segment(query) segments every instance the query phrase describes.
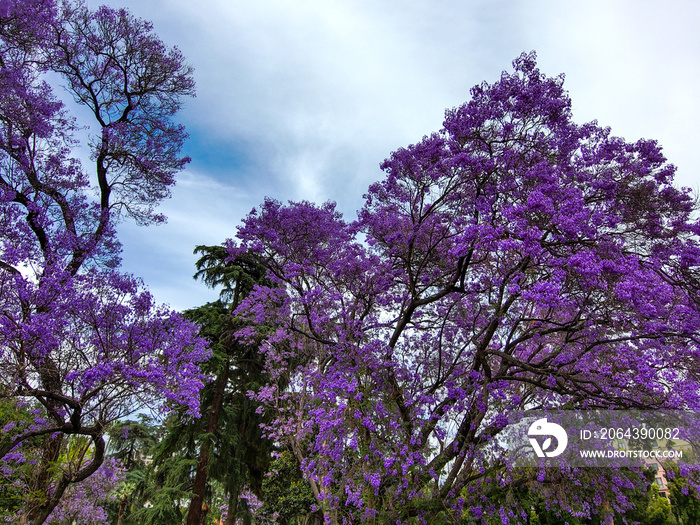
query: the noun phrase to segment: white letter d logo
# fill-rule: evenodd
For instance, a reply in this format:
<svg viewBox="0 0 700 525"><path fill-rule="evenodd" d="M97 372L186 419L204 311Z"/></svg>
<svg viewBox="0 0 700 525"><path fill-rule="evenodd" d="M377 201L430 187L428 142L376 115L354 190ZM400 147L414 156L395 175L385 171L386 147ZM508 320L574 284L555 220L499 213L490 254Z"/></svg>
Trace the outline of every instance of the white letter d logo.
<svg viewBox="0 0 700 525"><path fill-rule="evenodd" d="M541 447L535 438L530 437L529 440L534 450L538 457L555 457L563 453L568 444L568 438L565 430L559 425L555 423L549 423L546 418L541 418L532 423L528 431L528 436L550 436L544 442ZM557 439L557 445L555 449L551 451L546 451L552 443L551 435Z"/></svg>

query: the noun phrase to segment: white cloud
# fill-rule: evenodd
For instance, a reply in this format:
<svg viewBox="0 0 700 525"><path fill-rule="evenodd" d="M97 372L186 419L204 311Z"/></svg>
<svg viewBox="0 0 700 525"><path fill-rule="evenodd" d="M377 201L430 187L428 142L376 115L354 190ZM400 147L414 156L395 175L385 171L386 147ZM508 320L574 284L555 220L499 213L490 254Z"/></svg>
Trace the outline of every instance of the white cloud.
<svg viewBox="0 0 700 525"><path fill-rule="evenodd" d="M204 174L189 171L181 174L172 197L159 209L169 217L166 224L144 228L131 223L123 223L118 228L119 236L124 248L122 255L124 268L142 278L158 300L165 302L178 309L193 307L215 299L218 295L192 279L197 258L193 251L196 245L219 245L227 238L235 236L236 227L242 217L250 211L251 196L242 188L215 180Z"/></svg>
<svg viewBox="0 0 700 525"><path fill-rule="evenodd" d="M144 276L159 297L180 305L180 281L189 279L191 268L182 277L172 271L173 284L155 284L154 277L144 275L150 259L187 260L195 243L217 243L233 232L235 224L266 195L281 199L335 200L350 219L360 203L368 184L382 176L377 165L395 149L415 141L440 127L444 109L467 101L470 87L484 80L493 82L521 51L537 50L541 70L550 76L565 72L577 121L597 120L631 141L640 137L659 139L668 157L678 165L681 184L694 186L700 166L697 143L700 114L696 93L700 80L700 43L696 34L700 5L689 1L594 0L583 3L542 0L531 2L497 0L424 2L383 0L263 1L108 0L110 5L129 7L135 14L154 21L155 29L168 43L177 44L195 67L199 97L189 102L182 116L194 138L193 163L163 211L171 216L169 225L156 229L122 228L126 267ZM245 159L230 167L211 164L217 153L202 150L207 140L236 152L245 152Z"/></svg>

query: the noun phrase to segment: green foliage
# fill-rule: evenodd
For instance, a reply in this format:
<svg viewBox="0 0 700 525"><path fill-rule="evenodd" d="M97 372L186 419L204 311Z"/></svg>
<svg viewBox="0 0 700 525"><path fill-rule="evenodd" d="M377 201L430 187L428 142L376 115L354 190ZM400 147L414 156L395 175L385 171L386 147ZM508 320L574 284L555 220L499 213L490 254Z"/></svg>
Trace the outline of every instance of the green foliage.
<svg viewBox="0 0 700 525"><path fill-rule="evenodd" d="M690 484L687 479L680 475L679 465L673 462L668 462L670 463L663 465L667 472L668 484L670 492L671 506L672 513L679 525L691 525L700 523L700 494L695 487Z"/></svg>
<svg viewBox="0 0 700 525"><path fill-rule="evenodd" d="M108 450L114 458L119 459L122 465L130 471L144 470L150 455L162 437L160 427L153 418L145 414L139 414L136 420L129 420L119 421L112 425L108 432L109 439Z"/></svg>
<svg viewBox="0 0 700 525"><path fill-rule="evenodd" d="M240 344L232 335L244 325L232 312L257 283L265 282L265 269L254 257L245 255L231 261L225 249L219 246L197 246L195 253L203 254L197 262L195 277L210 286L221 288L220 299L184 312L185 317L200 326L200 335L209 341L212 356L201 368L212 380L200 391L201 419L192 419L183 411L174 411L157 432L148 424L133 424L134 439L120 440L118 427L114 429L116 447L121 457L129 457L138 475L130 477L131 490L121 511L123 525L140 524L182 523L193 501L201 501L205 510L200 518L206 523L218 522L221 517L220 508L226 508L245 521L252 516L240 494L247 488L259 496L262 490L262 483L269 466L272 443L263 438L260 426L264 417L257 413L258 404L248 396L248 392L257 390L267 380L263 373L264 363L256 347ZM145 469L136 459L140 456L151 456L153 464ZM203 492L198 488L196 475L203 476L205 483ZM204 466L204 473L196 474Z"/></svg>
<svg viewBox="0 0 700 525"><path fill-rule="evenodd" d="M112 521L121 525L135 525L139 523L167 523L157 520L178 508L173 498L166 495L173 490L154 483L155 471L149 466L163 437L162 425L146 414L139 414L136 420L117 421L109 430L108 450L112 456L119 460L126 469L126 479L119 491L118 502L109 509ZM158 488L163 488L163 494L159 492ZM171 524L178 521L166 521Z"/></svg>
<svg viewBox="0 0 700 525"><path fill-rule="evenodd" d="M270 285L265 276L266 270L257 257L251 254L241 254L234 260L228 260L229 255L225 246L211 246L197 245L194 250L195 254L203 254L196 263L196 271L194 278L199 279L211 288L220 287L220 300L236 308L241 299L248 295L256 284Z"/></svg>
<svg viewBox="0 0 700 525"><path fill-rule="evenodd" d="M654 484L652 484L650 492L651 492L650 502L646 510L645 520L643 522L644 525L670 525L671 521L671 506L667 498L659 494L659 488Z"/></svg>
<svg viewBox="0 0 700 525"><path fill-rule="evenodd" d="M278 514L280 525L297 525L305 523L304 519L311 513L311 506L316 502L307 482L303 479L299 463L291 452L285 450L270 464L270 475L263 480L262 487L262 493L264 502L262 510L266 515Z"/></svg>

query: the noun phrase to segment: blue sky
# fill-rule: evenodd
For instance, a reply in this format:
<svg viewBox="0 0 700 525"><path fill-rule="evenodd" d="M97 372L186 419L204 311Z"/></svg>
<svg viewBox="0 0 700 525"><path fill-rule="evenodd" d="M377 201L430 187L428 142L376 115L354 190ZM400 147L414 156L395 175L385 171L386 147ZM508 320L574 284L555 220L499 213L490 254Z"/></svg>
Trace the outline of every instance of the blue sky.
<svg viewBox="0 0 700 525"><path fill-rule="evenodd" d="M293 1L181 0L90 0L87 4L129 8L136 15L152 21L159 36L170 45L178 45L195 69L198 96L187 104L179 119L192 135L184 150L193 161L180 175L172 198L160 207L170 220L166 225L145 228L123 223L119 229L125 270L143 278L157 300L178 309L197 306L217 296L193 279L196 244L218 244L233 236L241 219L266 196L284 200L336 201L347 219L352 219L369 184L383 176L378 164L397 148L413 143L441 126L444 110L466 102L472 85L496 79L522 51L536 50L540 69L549 76L566 73L566 87L572 99L575 120L582 122L595 119L626 139L655 138L663 145L666 156L678 167L677 183L698 189L700 178L700 103L697 96L700 83L700 3L692 1L603 1L569 2L542 0L425 1L355 0Z"/></svg>

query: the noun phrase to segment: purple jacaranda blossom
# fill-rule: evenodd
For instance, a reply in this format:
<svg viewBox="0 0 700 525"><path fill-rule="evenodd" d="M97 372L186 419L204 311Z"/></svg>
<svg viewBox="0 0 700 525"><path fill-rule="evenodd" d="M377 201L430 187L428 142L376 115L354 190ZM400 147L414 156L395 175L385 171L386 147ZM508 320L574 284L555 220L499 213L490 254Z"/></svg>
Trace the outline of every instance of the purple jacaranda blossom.
<svg viewBox="0 0 700 525"><path fill-rule="evenodd" d="M624 141L596 123L575 124L562 76L549 79L538 70L534 52L515 59L513 72L504 72L498 81L473 87L470 101L446 112L443 129L393 153L381 166L386 177L370 186L356 220L345 221L332 203L280 202L268 199L251 212L228 245L232 258L251 249L265 261L273 287L258 286L236 312L262 328L256 333L247 327L238 337L260 343L271 378L285 377L286 389L263 389L258 399L277 416L266 432L294 450L328 520L341 515L359 524L368 509L376 511L382 523L405 523L413 517L481 523L516 523L526 510L514 487L525 487L571 515L589 516L604 507L621 512L629 502L625 492L645 485L639 471L580 471L564 468L546 472L509 468L507 454L498 455L498 437L511 412L531 408L700 410L700 256L698 208L691 191L673 186L674 169L653 140Z"/></svg>

